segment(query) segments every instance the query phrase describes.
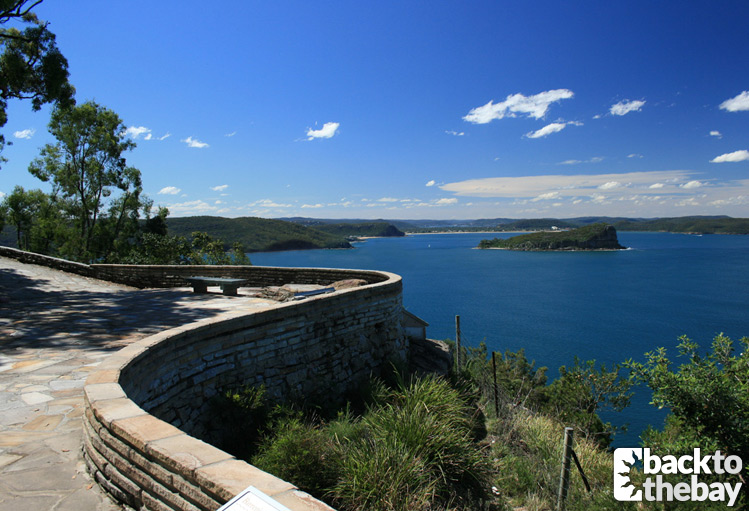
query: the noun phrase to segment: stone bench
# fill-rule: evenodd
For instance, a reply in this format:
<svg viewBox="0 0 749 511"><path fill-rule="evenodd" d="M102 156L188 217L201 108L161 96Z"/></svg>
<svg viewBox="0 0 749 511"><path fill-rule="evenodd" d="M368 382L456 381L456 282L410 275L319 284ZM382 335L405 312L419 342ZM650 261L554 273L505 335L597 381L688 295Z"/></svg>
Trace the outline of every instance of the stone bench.
<svg viewBox="0 0 749 511"><path fill-rule="evenodd" d="M227 278L209 277L193 276L184 278L192 287L195 293L207 293L207 286L220 286L221 289L224 295L231 296L236 296L238 287L243 285L248 281L245 279Z"/></svg>

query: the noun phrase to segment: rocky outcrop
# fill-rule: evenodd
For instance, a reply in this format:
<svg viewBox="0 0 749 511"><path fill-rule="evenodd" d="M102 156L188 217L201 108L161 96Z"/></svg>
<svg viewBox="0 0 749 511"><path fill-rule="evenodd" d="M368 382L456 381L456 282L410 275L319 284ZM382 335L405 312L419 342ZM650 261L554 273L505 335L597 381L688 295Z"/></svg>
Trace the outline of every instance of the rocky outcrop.
<svg viewBox="0 0 749 511"><path fill-rule="evenodd" d="M446 376L453 364L453 357L448 345L444 341L412 338L410 342L409 361L409 368L411 372L422 375L427 374L435 374Z"/></svg>
<svg viewBox="0 0 749 511"><path fill-rule="evenodd" d="M579 250L619 250L627 248L619 244L616 231L613 226L605 224L595 224L567 231L541 232L527 234L505 239L482 240L478 248L497 248L524 251L556 251Z"/></svg>

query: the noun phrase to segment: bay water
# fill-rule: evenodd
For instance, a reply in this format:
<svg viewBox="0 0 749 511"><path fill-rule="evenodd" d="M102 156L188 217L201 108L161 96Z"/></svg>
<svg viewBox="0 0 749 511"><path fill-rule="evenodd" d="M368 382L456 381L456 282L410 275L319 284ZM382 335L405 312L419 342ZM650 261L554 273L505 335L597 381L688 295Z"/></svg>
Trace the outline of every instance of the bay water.
<svg viewBox="0 0 749 511"><path fill-rule="evenodd" d="M547 366L550 380L556 376L561 365L572 365L574 356L608 365L631 359L644 362L644 354L662 345L674 359L679 336L686 335L707 349L714 336L722 332L736 340L749 334L749 236L618 232L619 242L629 250L586 252L524 252L474 249L482 238L509 237L516 233L459 233L410 235L402 238L378 238L356 243L351 250L316 250L250 254L255 265L370 269L393 272L402 276L404 308L428 322L427 336L436 339L455 339L455 315L460 315L463 344L476 346L484 340L490 352L524 349L527 357L539 366ZM637 388L631 406L621 413L605 413L604 418L616 424L629 424L628 432L616 435L614 446L639 446L639 435L649 423L660 428L666 413L649 404L649 391Z"/></svg>

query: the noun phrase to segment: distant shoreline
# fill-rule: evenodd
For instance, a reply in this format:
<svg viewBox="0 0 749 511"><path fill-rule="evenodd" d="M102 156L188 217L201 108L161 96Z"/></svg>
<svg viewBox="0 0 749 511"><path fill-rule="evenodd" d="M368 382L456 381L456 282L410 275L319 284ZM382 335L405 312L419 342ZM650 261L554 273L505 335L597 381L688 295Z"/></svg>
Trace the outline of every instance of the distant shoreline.
<svg viewBox="0 0 749 511"><path fill-rule="evenodd" d="M436 231L434 232L406 232L406 235L421 235L444 234L493 234L504 233L515 234L519 233L534 232L532 231Z"/></svg>

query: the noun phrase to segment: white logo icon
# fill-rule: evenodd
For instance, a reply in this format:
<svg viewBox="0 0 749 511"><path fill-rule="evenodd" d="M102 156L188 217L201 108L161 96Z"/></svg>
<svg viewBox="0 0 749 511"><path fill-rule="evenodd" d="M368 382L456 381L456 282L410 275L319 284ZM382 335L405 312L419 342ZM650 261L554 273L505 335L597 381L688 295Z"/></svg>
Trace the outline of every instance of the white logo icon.
<svg viewBox="0 0 749 511"><path fill-rule="evenodd" d="M636 462L642 459L642 448L617 448L614 452L614 473L613 477L614 487L614 496L616 500L623 501L642 501L642 489L636 489L633 483L630 479L630 473L632 468Z"/></svg>

